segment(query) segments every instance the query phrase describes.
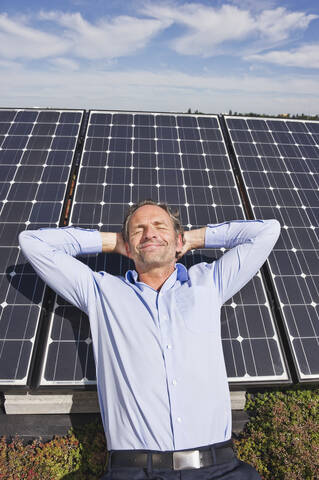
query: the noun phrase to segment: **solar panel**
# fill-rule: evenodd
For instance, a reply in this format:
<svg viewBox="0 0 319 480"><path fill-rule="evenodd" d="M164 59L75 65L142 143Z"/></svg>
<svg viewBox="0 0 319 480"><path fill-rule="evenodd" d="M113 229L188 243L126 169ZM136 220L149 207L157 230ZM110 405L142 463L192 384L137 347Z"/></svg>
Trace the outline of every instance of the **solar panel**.
<svg viewBox="0 0 319 480"><path fill-rule="evenodd" d="M56 227L59 223L79 128L83 116L83 111L0 109L0 266L1 270L0 291L0 383L7 385L27 385L31 359L35 344L44 291L44 284L21 254L18 244L18 235L22 230L46 227Z"/></svg>
<svg viewBox="0 0 319 480"><path fill-rule="evenodd" d="M235 179L220 128L218 117L211 115L192 115L125 112L91 111L74 196L69 224L86 228L96 228L102 231L119 231L128 206L138 201L150 198L158 202L165 202L179 209L184 228L195 228L210 223L219 223L227 220L245 218ZM288 377L272 315L261 276L257 276L223 308L222 321L223 341L229 381L246 383L286 381ZM95 382L91 340L87 317L58 297L54 310L41 380L41 385L87 385ZM82 260L96 270L105 270L115 274L123 274L132 266L127 258L103 254ZM204 250L191 253L183 260L187 265L220 255L222 251ZM69 365L67 372L63 369L63 365Z"/></svg>
<svg viewBox="0 0 319 480"><path fill-rule="evenodd" d="M319 208L319 122L289 120L227 117L226 120L235 149L239 165L255 217L276 217L282 225L282 233L273 253L269 256L269 263L274 285L279 301L289 342L291 347L298 375L301 381L319 379Z"/></svg>

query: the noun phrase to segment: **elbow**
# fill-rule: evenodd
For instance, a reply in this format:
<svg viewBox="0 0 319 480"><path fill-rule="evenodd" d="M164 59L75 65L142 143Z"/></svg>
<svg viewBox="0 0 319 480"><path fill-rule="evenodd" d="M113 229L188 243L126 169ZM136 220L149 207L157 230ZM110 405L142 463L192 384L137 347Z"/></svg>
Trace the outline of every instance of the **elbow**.
<svg viewBox="0 0 319 480"><path fill-rule="evenodd" d="M278 238L280 234L281 229L281 225L279 221L277 219L273 219L271 220L272 224L272 228L274 233L277 237Z"/></svg>
<svg viewBox="0 0 319 480"><path fill-rule="evenodd" d="M24 248L25 242L28 236L28 232L26 231L22 231L21 233L20 231L18 238L19 244L22 249Z"/></svg>
<svg viewBox="0 0 319 480"><path fill-rule="evenodd" d="M25 257L28 258L29 256L30 249L31 231L21 231L18 237L19 244L22 251Z"/></svg>
<svg viewBox="0 0 319 480"><path fill-rule="evenodd" d="M276 243L279 237L281 230L281 226L280 222L276 219L265 220L267 234L271 235L274 239L274 244Z"/></svg>

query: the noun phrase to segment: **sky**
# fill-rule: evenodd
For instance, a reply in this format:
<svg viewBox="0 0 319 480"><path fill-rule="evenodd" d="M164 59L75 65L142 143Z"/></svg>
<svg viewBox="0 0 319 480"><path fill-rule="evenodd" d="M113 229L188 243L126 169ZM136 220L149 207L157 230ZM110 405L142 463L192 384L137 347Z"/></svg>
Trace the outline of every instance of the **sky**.
<svg viewBox="0 0 319 480"><path fill-rule="evenodd" d="M40 107L175 112L186 112L189 108L206 113L253 112L274 115L282 113L319 114L319 0L192 0L143 1L139 0L0 0L0 107Z"/></svg>

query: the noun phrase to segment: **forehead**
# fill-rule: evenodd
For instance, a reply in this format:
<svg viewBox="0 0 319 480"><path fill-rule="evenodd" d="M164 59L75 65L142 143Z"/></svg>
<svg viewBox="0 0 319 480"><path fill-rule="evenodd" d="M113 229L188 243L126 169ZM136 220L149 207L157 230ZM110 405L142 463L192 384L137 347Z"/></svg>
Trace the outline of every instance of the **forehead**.
<svg viewBox="0 0 319 480"><path fill-rule="evenodd" d="M162 208L155 205L144 205L136 210L132 216L130 222L131 226L141 223L156 222L160 221L166 224L172 224L171 218L167 212Z"/></svg>

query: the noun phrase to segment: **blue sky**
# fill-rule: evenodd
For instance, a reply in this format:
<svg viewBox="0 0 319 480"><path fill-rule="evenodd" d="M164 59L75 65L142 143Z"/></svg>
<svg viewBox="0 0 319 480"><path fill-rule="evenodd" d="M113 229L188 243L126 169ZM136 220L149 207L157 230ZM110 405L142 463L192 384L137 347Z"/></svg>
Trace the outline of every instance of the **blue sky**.
<svg viewBox="0 0 319 480"><path fill-rule="evenodd" d="M0 106L25 107L88 108L185 112L189 108L211 113L234 111L272 114L285 113L319 114L319 0L296 1L292 0L203 0L199 1L171 0L159 1L123 0L0 0Z"/></svg>

